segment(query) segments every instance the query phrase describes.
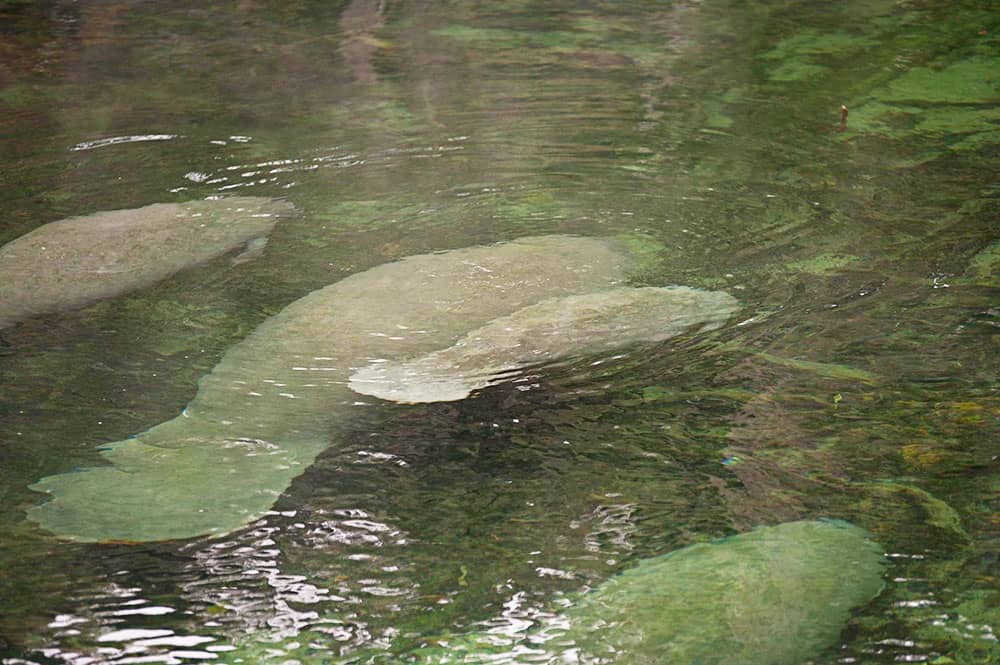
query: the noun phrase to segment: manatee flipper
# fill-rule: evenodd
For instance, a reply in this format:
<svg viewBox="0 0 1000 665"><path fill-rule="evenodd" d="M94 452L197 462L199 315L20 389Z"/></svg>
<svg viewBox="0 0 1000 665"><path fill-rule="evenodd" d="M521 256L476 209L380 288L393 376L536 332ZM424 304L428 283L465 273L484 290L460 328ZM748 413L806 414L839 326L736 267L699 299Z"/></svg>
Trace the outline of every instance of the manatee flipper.
<svg viewBox="0 0 1000 665"><path fill-rule="evenodd" d="M566 358L617 349L640 342L660 342L687 331L704 331L720 327L737 309L737 301L727 294L675 286L658 288L617 288L545 300L489 322L484 326L470 332L450 347L408 360L392 362L380 360L356 371L350 378L349 386L356 392L392 401L409 403L451 401L466 398L474 391L513 377L521 368Z"/></svg>

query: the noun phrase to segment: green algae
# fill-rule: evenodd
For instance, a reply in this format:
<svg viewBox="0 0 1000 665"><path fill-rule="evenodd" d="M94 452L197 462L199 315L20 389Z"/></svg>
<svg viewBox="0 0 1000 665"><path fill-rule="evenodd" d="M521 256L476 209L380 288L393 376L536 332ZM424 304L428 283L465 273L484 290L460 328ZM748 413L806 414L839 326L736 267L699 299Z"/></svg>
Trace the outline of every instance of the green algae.
<svg viewBox="0 0 1000 665"><path fill-rule="evenodd" d="M915 510L923 517L918 520L943 534L952 545L969 543L970 538L954 508L921 488L898 482L861 483L858 485L866 495L857 505L857 509L866 521L882 518L888 526L895 523L912 524L914 520L904 514L908 511ZM881 527L872 524L870 528L875 531Z"/></svg>
<svg viewBox="0 0 1000 665"><path fill-rule="evenodd" d="M525 47L575 49L589 37L585 34L567 31L534 32L494 28L480 28L463 25L454 25L432 31L433 36L444 37L486 48L498 48L513 49Z"/></svg>
<svg viewBox="0 0 1000 665"><path fill-rule="evenodd" d="M768 362L830 379L856 381L868 384L874 384L879 382L879 377L874 373L842 364L828 363L801 360L779 356L765 352L761 352L757 355Z"/></svg>
<svg viewBox="0 0 1000 665"><path fill-rule="evenodd" d="M793 271L817 275L826 275L839 272L844 269L856 264L862 260L858 257L844 254L839 254L825 253L809 259L805 259L788 264L787 268Z"/></svg>
<svg viewBox="0 0 1000 665"><path fill-rule="evenodd" d="M885 655L893 657L892 646L901 647L895 660L905 660L917 647L928 663L936 665L995 665L1000 657L1000 642L996 633L1000 620L1000 591L996 591L996 577L985 577L971 588L953 591L956 578L970 575L974 571L946 564L927 566L931 575L940 580L948 590L931 598L918 585L916 590L902 589L894 596L898 600L880 614L861 618L858 623L863 630L891 635L905 635L905 639L887 639L881 643L889 647ZM927 574L926 569L911 574Z"/></svg>
<svg viewBox="0 0 1000 665"><path fill-rule="evenodd" d="M502 220L505 225L529 228L538 224L539 220L554 219L570 219L579 214L578 207L561 199L548 189L537 189L515 194L511 193L503 193L495 200L495 219Z"/></svg>
<svg viewBox="0 0 1000 665"><path fill-rule="evenodd" d="M1000 109L992 108L958 107L949 107L942 109L929 109L921 110L917 116L915 131L929 135L972 134L983 132L995 132L1000 130Z"/></svg>
<svg viewBox="0 0 1000 665"><path fill-rule="evenodd" d="M7 106L12 110L17 111L23 109L27 109L33 106L50 101L53 96L50 92L41 87L24 83L16 83L11 85L7 85L0 89L0 104Z"/></svg>
<svg viewBox="0 0 1000 665"><path fill-rule="evenodd" d="M339 107L331 114L338 121L350 126L357 126L357 131L403 135L411 135L428 128L427 119L423 117L403 100L385 98L360 101L353 105ZM390 89L385 96L392 94Z"/></svg>
<svg viewBox="0 0 1000 665"><path fill-rule="evenodd" d="M853 55L858 52L862 52L875 46L876 42L866 37L838 32L823 32L812 30L805 30L776 44L772 49L761 56L764 61L777 61L767 67L767 78L772 81L781 82L804 81L832 72L830 61L848 54Z"/></svg>
<svg viewBox="0 0 1000 665"><path fill-rule="evenodd" d="M460 44L464 47L488 52L491 57L508 63L525 62L551 62L573 67L600 69L614 69L635 65L644 68L654 68L662 65L669 54L655 40L636 33L636 27L626 22L611 23L588 16L580 16L568 24L569 30L520 30L455 24L431 30L432 35Z"/></svg>
<svg viewBox="0 0 1000 665"><path fill-rule="evenodd" d="M738 403L749 402L757 393L739 388L705 388L694 391L681 391L657 385L643 387L641 398L643 402L675 401L689 399L697 399L714 398Z"/></svg>
<svg viewBox="0 0 1000 665"><path fill-rule="evenodd" d="M303 230L304 242L326 248L332 241L333 233L331 229L359 227L370 229L376 229L397 223L401 220L409 219L417 215L421 209L420 204L381 199L350 199L337 201L329 205L319 206L310 212L315 219L324 223L314 224Z"/></svg>
<svg viewBox="0 0 1000 665"><path fill-rule="evenodd" d="M790 37L783 39L761 57L770 60L782 60L809 55L833 55L846 52L851 53L876 46L877 42L868 37L841 32L820 31L812 29L806 29Z"/></svg>
<svg viewBox="0 0 1000 665"><path fill-rule="evenodd" d="M1000 99L1000 73L1000 58L981 56L955 62L941 68L918 67L909 70L889 83L877 97L885 102L932 104L985 104L994 103Z"/></svg>
<svg viewBox="0 0 1000 665"><path fill-rule="evenodd" d="M970 262L969 266L960 280L969 283L996 286L1000 275L1000 241L991 244L974 256Z"/></svg>
<svg viewBox="0 0 1000 665"><path fill-rule="evenodd" d="M664 244L649 234L637 232L627 233L617 234L614 238L635 260L629 270L629 282L633 284L648 284L656 279L660 272L667 255Z"/></svg>
<svg viewBox="0 0 1000 665"><path fill-rule="evenodd" d="M464 25L453 25L433 30L432 35L453 40L476 48L513 50L526 48L566 55L571 55L583 52L593 52L597 46L600 51L610 53L619 52L623 55L644 59L654 56L662 58L653 51L627 39L632 35L622 30L616 31L584 17L574 23L575 30L530 31L499 28L480 28ZM622 31L620 44L607 38ZM612 45L612 49L607 48L608 43Z"/></svg>
<svg viewBox="0 0 1000 665"><path fill-rule="evenodd" d="M951 151L973 151L1000 142L1000 114L995 105L1000 98L1000 85L997 74L1000 69L1000 60L985 49L979 49L975 54L935 66L914 67L896 76L872 92L864 102L851 112L850 127L852 131L879 133L899 138L941 141Z"/></svg>
<svg viewBox="0 0 1000 665"><path fill-rule="evenodd" d="M825 74L831 71L830 67L797 60L789 60L768 69L768 79L773 81L782 82L807 81Z"/></svg>
<svg viewBox="0 0 1000 665"><path fill-rule="evenodd" d="M731 128L734 124L734 120L726 111L726 104L724 100L710 99L706 99L702 104L702 111L705 117L705 127L713 129L722 130Z"/></svg>
<svg viewBox="0 0 1000 665"><path fill-rule="evenodd" d="M963 663L988 665L1000 661L1000 642L996 633L1000 623L1000 591L994 588L982 588L967 591L959 595L954 602L945 607L936 607L916 626L915 635L919 640L929 642L944 655L929 662L943 665L950 663L957 665Z"/></svg>
<svg viewBox="0 0 1000 665"><path fill-rule="evenodd" d="M218 303L195 301L186 301L179 298L133 298L125 300L122 306L122 314L130 318L147 322L149 326L143 331L144 347L164 357L203 349L219 331L231 326L230 315L218 308Z"/></svg>

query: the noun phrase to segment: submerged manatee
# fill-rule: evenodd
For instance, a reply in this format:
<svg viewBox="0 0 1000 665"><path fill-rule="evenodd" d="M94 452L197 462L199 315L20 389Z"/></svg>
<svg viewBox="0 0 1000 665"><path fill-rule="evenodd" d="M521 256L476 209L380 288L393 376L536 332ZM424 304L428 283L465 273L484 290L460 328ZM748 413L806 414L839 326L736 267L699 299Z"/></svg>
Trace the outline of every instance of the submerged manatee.
<svg viewBox="0 0 1000 665"><path fill-rule="evenodd" d="M645 561L572 600L551 615L541 612L538 624L524 633L499 629L433 638L429 646L401 654L400 661L425 665L452 663L492 663L497 665L574 663L596 665L801 665L836 644L853 610L871 601L882 590L885 556L864 530L845 522L824 520L795 522L765 527L710 543L692 545ZM328 662L330 651L300 638L298 648L282 651L279 660L291 659L304 665ZM271 662L265 649L274 648L273 636L261 635L259 642L252 637L229 656L248 662ZM353 654L358 663L369 653Z"/></svg>
<svg viewBox="0 0 1000 665"><path fill-rule="evenodd" d="M180 270L214 258L257 238L267 235L280 217L291 213L293 206L287 202L260 197L234 197L181 203L159 203L136 209L108 211L51 222L20 237L0 248L0 329L36 315L76 308L148 286Z"/></svg>
<svg viewBox="0 0 1000 665"><path fill-rule="evenodd" d="M566 637L599 662L640 664L669 663L698 663L702 665L799 665L836 642L853 609L864 604L881 592L884 555L861 528L838 521L801 521L763 528L708 544L697 544L647 561L606 582L566 612L571 626ZM629 654L623 660L614 654Z"/></svg>
<svg viewBox="0 0 1000 665"><path fill-rule="evenodd" d="M662 556L648 559L585 594L542 631L531 645L556 654L575 653L579 663L614 663L618 665L658 665L664 663L696 663L700 665L800 665L835 644L853 609L867 603L882 590L885 559L880 547L863 530L843 521L798 521L758 529L714 542L690 546ZM489 651L490 635L465 635L449 645L446 659L437 660L435 649L425 649L419 662L513 662Z"/></svg>
<svg viewBox="0 0 1000 665"><path fill-rule="evenodd" d="M464 399L472 392L510 377L510 372L532 364L548 362L566 357L622 347L639 342L660 342L692 329L709 330L721 326L737 309L737 301L726 293L702 291L685 287L617 288L594 293L549 299L492 321L468 334L451 347L404 362L379 361L354 373L348 385L356 392L398 402L418 403Z"/></svg>
<svg viewBox="0 0 1000 665"><path fill-rule="evenodd" d="M496 245L414 256L362 272L305 296L259 326L252 335L228 351L214 370L200 381L197 395L181 415L129 439L104 446L101 453L111 465L46 477L32 487L53 495L50 501L29 510L29 517L57 535L85 541L113 540L148 541L228 532L259 517L337 434L337 427L346 421L357 397L346 385L352 367L364 366L372 357L392 359L410 358L452 345L469 330L543 300L618 287L641 259L626 241L545 235Z"/></svg>

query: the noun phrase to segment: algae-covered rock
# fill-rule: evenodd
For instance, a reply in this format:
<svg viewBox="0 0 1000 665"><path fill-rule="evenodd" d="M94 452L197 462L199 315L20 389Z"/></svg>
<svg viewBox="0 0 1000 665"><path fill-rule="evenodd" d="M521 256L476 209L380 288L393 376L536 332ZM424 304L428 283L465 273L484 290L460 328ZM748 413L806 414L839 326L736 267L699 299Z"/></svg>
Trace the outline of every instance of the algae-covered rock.
<svg viewBox="0 0 1000 665"><path fill-rule="evenodd" d="M129 439L109 444L101 452L111 465L47 477L32 487L52 495L52 500L29 510L29 517L57 535L84 541L120 540L147 541L229 532L264 514L287 486L327 445L358 400L346 385L351 368L361 366L374 356L391 360L412 357L449 346L469 330L543 300L613 288L625 280L633 263L631 252L620 241L563 236L548 236L411 257L361 272L301 298L264 323L245 340L228 351L215 369L200 381L198 394L181 415Z"/></svg>
<svg viewBox="0 0 1000 665"><path fill-rule="evenodd" d="M618 348L635 343L663 341L688 330L709 330L721 326L737 308L736 300L727 294L675 286L671 287L621 288L546 300L495 320L469 333L452 346L405 362L377 362L352 374L349 385L356 392L399 402L437 402L463 399L473 391L509 378L513 372L526 366L572 356Z"/></svg>
<svg viewBox="0 0 1000 665"><path fill-rule="evenodd" d="M32 316L80 307L102 299L116 296L148 286L182 269L210 260L259 237L266 236L281 216L290 214L294 208L287 202L260 197L234 197L181 203L159 203L135 209L109 211L52 222L0 247L0 329Z"/></svg>
<svg viewBox="0 0 1000 665"><path fill-rule="evenodd" d="M804 81L817 76L829 73L832 69L830 65L831 60L866 51L875 46L875 42L867 37L841 32L830 32L805 29L776 44L774 48L760 56L767 64L767 80L778 82Z"/></svg>
<svg viewBox="0 0 1000 665"><path fill-rule="evenodd" d="M843 521L796 521L756 530L714 542L689 546L663 556L648 559L585 594L537 633L527 636L527 644L499 646L495 635L474 633L436 640L437 645L419 649L414 663L520 663L517 654L531 653L531 662L565 662L625 665L696 664L701 665L800 665L834 645L850 617L851 610L868 602L881 592L885 557L864 530Z"/></svg>

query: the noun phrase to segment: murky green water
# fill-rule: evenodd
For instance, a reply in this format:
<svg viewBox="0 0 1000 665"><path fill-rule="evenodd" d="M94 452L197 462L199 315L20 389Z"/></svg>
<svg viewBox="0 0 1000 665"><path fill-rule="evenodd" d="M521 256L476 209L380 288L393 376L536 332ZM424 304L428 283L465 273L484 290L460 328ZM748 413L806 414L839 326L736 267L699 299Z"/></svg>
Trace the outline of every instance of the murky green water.
<svg viewBox="0 0 1000 665"><path fill-rule="evenodd" d="M497 662L555 662L556 649L524 639L554 609L643 559L762 525L822 517L842 518L868 529L889 555L885 590L855 613L834 645L812 663L999 663L997 341L1000 20L991 2L676 2L247 2L0 2L0 244L64 217L228 194L285 199L300 213L277 224L262 252L234 261L236 251L132 294L0 330L0 652L8 663L236 662L395 663L449 633L492 631ZM728 291L742 306L730 325L710 333L575 359L449 404L400 405L366 400L330 433L328 449L279 497L272 513L229 536L142 544L84 544L55 539L24 516L46 497L28 488L41 478L100 463L99 448L177 416L224 353L268 317L315 289L404 256L545 234L610 235L637 231L665 247L633 282ZM850 109L845 131L839 131L841 104Z"/></svg>

